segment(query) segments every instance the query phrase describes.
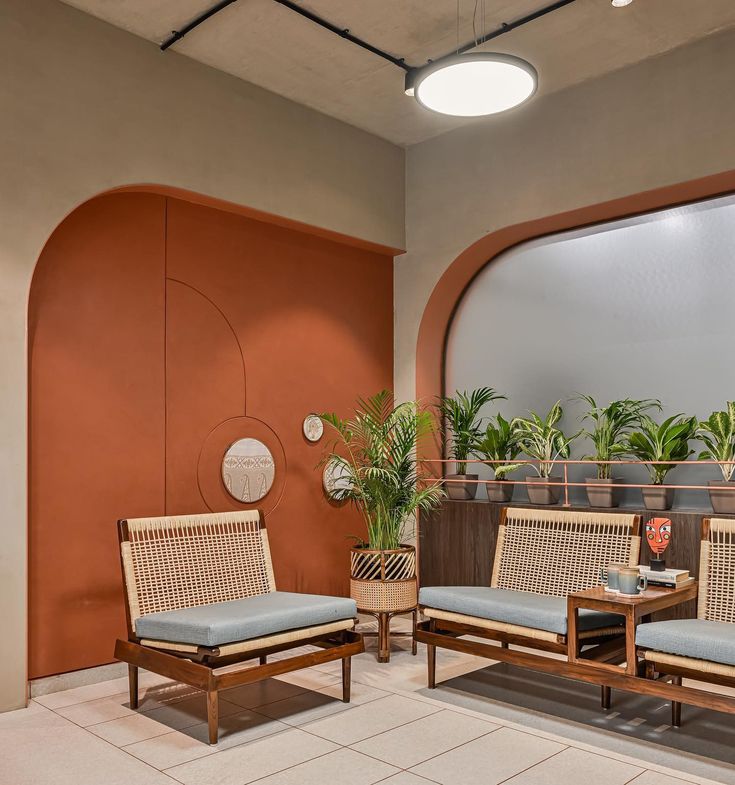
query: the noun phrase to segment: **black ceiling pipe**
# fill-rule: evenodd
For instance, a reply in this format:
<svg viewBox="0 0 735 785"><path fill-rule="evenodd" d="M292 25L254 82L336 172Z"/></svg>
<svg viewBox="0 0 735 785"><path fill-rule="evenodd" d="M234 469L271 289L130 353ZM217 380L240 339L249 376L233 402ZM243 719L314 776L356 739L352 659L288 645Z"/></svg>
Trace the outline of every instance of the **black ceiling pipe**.
<svg viewBox="0 0 735 785"><path fill-rule="evenodd" d="M352 34L349 29L341 28L307 9L292 0L273 0L279 4L325 29L387 61L407 72L407 89L416 74L424 66L409 66L403 58L396 57ZM489 41L570 4L576 0L555 0L557 1L510 23L503 22L498 28L471 41L440 57L427 62L431 64L438 62L445 58L467 52ZM237 0L222 0L198 16L178 31L173 31L172 35L161 44L160 48L163 52L198 26Z"/></svg>

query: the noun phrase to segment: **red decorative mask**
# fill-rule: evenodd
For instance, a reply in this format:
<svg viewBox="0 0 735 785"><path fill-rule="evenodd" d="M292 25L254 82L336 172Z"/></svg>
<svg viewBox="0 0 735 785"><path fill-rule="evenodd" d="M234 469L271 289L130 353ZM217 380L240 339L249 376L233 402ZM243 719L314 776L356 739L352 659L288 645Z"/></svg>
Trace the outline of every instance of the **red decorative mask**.
<svg viewBox="0 0 735 785"><path fill-rule="evenodd" d="M646 536L649 547L655 555L660 556L666 549L669 545L671 540L671 531L672 523L670 519L666 518L652 518L645 525Z"/></svg>

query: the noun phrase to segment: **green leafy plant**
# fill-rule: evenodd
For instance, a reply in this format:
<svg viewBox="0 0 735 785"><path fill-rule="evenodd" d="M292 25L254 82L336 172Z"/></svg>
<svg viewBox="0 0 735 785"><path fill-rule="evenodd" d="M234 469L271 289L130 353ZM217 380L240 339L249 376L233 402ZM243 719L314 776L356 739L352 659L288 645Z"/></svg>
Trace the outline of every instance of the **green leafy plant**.
<svg viewBox="0 0 735 785"><path fill-rule="evenodd" d="M594 445L594 454L584 456L583 460L606 461L613 461L625 455L627 450L626 436L631 430L640 425L642 415L652 409L661 409L660 401L653 399L625 399L610 402L607 406L600 406L591 395L578 394L576 400L587 402L589 409L582 418L582 422L590 422L592 427L582 430L580 435L586 436ZM607 479L611 478L612 466L608 463L597 463L597 479Z"/></svg>
<svg viewBox="0 0 735 785"><path fill-rule="evenodd" d="M423 472L416 458L416 441L433 431L433 419L430 412L415 402L405 402L396 406L392 392L384 390L369 398L359 400L352 416L346 420L331 412L319 415L338 435L323 463L333 461L345 477L344 487L335 490L334 499L352 502L360 512L367 527L368 541L362 543L374 549L394 549L401 545L406 524L418 511L429 512L437 506L444 495L441 485Z"/></svg>
<svg viewBox="0 0 735 785"><path fill-rule="evenodd" d="M649 416L644 414L641 419L640 430L631 432L626 438L627 444L626 452L641 461L649 462L647 466L652 484L663 484L668 472L675 467L675 463L667 463L667 461L684 461L695 452L689 446L689 442L696 436L697 422L696 417L686 417L682 414L674 415L666 419L659 425Z"/></svg>
<svg viewBox="0 0 735 785"><path fill-rule="evenodd" d="M706 449L699 453L698 460L731 461L735 460L735 402L728 400L726 411L716 411L711 414L708 419L699 422L697 433L697 438L705 444ZM719 467L726 482L730 482L735 471L735 463L720 463Z"/></svg>
<svg viewBox="0 0 735 785"><path fill-rule="evenodd" d="M482 437L474 446L472 453L485 462L494 470L494 475L497 480L506 479L506 475L524 465L523 463L506 463L502 464L494 463L496 461L513 461L520 452L516 434L511 427L511 423L498 414L495 418L491 418Z"/></svg>
<svg viewBox="0 0 735 785"><path fill-rule="evenodd" d="M520 449L525 455L538 461L533 467L541 478L548 478L557 459L568 459L570 455L570 446L579 433L567 437L557 426L563 414L561 402L557 400L544 419L531 410L528 418L514 418L511 423L511 427L514 432Z"/></svg>
<svg viewBox="0 0 735 785"><path fill-rule="evenodd" d="M482 434L480 412L483 406L493 400L506 398L489 387L482 387L469 392L458 392L453 396L443 397L439 399L438 407L439 413L445 425L445 432L449 437L449 456L456 461L457 474L466 474L467 468L467 462L471 456L475 445Z"/></svg>

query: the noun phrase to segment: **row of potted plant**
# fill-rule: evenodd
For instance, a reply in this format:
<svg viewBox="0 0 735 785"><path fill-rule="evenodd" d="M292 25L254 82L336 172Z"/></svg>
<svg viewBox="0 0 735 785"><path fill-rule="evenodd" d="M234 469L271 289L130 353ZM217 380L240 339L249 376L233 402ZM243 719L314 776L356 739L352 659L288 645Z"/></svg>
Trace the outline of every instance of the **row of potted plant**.
<svg viewBox="0 0 735 785"><path fill-rule="evenodd" d="M590 395L578 395L575 399L585 402L588 408L582 418L582 429L568 436L558 427L564 411L558 400L544 417L531 410L527 416L506 420L500 414L486 418L481 416L482 408L492 401L506 398L489 386L439 399L438 405L450 458L456 462L456 474L446 476L447 496L457 499L475 498L478 475L467 473L467 462L476 457L494 469L495 483L487 483L488 497L491 501L507 502L512 498L513 484L507 476L523 466L531 466L538 476L526 478L529 500L535 504L553 504L559 502L562 478L552 472L557 459L570 459L572 443L580 437L588 438L594 449L582 458L598 465L595 478L586 478L589 503L597 507L615 507L619 502L619 478L613 475L614 461L630 458L646 463L652 483L641 490L647 509L668 509L672 506L674 489L661 487L678 461L685 461L695 453L690 444L697 439L706 447L697 455L700 460L735 461L735 402L728 402L725 410L713 412L705 421L679 413L657 422L650 413L662 409L660 401L653 399L622 399L602 406ZM722 490L728 486L735 487L732 481L735 463L719 463L723 481L710 481L710 498L715 512L735 514L735 491ZM521 460L522 455L533 462Z"/></svg>

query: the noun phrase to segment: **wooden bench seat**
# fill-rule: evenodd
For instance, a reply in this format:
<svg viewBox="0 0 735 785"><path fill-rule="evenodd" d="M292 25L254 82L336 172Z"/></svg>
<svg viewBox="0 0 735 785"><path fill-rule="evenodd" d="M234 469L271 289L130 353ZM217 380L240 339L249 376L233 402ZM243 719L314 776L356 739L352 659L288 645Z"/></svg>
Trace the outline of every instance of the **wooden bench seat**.
<svg viewBox="0 0 735 785"><path fill-rule="evenodd" d="M118 523L129 639L116 641L115 657L129 664L130 708L138 707L138 670L139 666L207 692L209 742L216 745L218 735L218 691L329 661L342 659L343 701L350 702L350 657L364 651L362 636L355 632L356 604L348 598L277 592L263 514L256 510L223 513L123 520ZM318 647L317 651L267 662L268 655L308 644Z"/></svg>
<svg viewBox="0 0 735 785"><path fill-rule="evenodd" d="M511 651L511 645L561 654L568 654L566 607L567 594L600 585L600 569L611 563L637 565L640 551L640 516L632 514L566 511L555 509L507 508L502 511L490 587L422 587L418 604L429 620L419 625L416 637L428 645L428 680L430 688L436 684L436 645L553 672L556 664L546 656ZM580 615L582 645L600 647L609 662L616 654L615 642L622 639L621 618L613 614L589 612ZM485 644L458 640L466 636L482 637L501 642L501 649ZM610 689L602 684L602 705L609 705Z"/></svg>

